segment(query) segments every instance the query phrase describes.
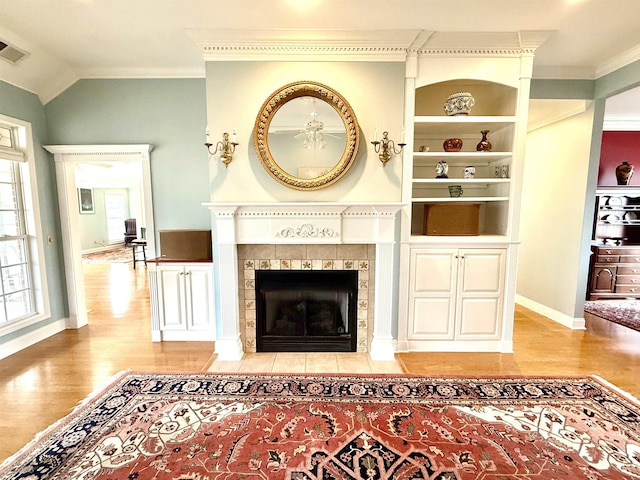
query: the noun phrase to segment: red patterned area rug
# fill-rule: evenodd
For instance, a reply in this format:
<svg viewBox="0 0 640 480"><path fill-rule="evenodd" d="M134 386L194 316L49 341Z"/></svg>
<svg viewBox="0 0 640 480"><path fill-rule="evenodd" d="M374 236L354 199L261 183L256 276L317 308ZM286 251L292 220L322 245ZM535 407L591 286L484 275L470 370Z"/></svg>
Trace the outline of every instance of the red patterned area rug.
<svg viewBox="0 0 640 480"><path fill-rule="evenodd" d="M640 479L640 409L633 399L597 378L458 378L406 376L386 376L190 374L155 374L125 373L103 391L91 397L66 418L46 431L0 468L1 479L201 480L260 479L319 480L429 479L446 480L493 479Z"/></svg>
<svg viewBox="0 0 640 480"><path fill-rule="evenodd" d="M81 255L83 263L96 264L123 263L132 262L133 257L131 247L118 246L111 249Z"/></svg>
<svg viewBox="0 0 640 480"><path fill-rule="evenodd" d="M609 300L587 301L584 308L585 312L592 314L635 330L640 331L640 301L631 300Z"/></svg>

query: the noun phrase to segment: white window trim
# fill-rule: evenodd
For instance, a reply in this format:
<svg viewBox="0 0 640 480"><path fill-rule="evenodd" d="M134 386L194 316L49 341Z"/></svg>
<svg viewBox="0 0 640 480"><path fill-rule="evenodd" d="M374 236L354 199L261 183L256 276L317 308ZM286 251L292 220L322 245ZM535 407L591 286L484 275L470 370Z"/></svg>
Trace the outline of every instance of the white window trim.
<svg viewBox="0 0 640 480"><path fill-rule="evenodd" d="M35 313L29 317L0 325L0 337L48 319L51 317L43 239L36 174L35 155L31 123L23 121L0 114L0 122L16 127L19 132L15 139L17 146L24 154L24 172L28 178L22 177L26 227L31 257L30 262Z"/></svg>

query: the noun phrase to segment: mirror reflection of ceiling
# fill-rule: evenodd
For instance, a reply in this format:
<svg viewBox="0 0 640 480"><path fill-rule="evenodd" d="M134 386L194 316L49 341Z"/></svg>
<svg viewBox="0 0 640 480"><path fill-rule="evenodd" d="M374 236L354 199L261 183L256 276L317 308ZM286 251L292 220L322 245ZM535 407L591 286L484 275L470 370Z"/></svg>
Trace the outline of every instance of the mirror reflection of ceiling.
<svg viewBox="0 0 640 480"><path fill-rule="evenodd" d="M344 132L344 126L342 120L333 107L325 102L310 96L303 96L292 100L278 110L270 125L269 132L290 131L299 131L304 130L309 122L322 122L324 131L329 132L339 131Z"/></svg>

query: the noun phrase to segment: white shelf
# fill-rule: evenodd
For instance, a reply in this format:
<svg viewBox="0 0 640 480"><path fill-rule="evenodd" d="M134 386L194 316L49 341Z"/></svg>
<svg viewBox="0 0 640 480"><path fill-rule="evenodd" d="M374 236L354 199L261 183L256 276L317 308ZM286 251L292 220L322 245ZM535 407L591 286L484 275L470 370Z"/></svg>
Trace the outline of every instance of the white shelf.
<svg viewBox="0 0 640 480"><path fill-rule="evenodd" d="M516 116L415 116L414 123L415 134L420 135L426 134L433 135L438 135L442 134L449 135L453 134L455 135L476 134L481 130L488 130L493 131L500 130L509 126L515 125L516 120Z"/></svg>
<svg viewBox="0 0 640 480"><path fill-rule="evenodd" d="M452 160L467 160L472 161L480 159L487 160L497 160L511 157L513 152L485 152L471 151L449 152L430 152L413 152L414 159L431 159L435 160L446 159L447 161Z"/></svg>
<svg viewBox="0 0 640 480"><path fill-rule="evenodd" d="M512 180L508 178L475 178L471 179L459 178L448 178L444 179L442 178L420 179L413 179L413 184L422 184L419 186L428 187L434 187L439 188L443 185L454 184L491 184L508 183Z"/></svg>
<svg viewBox="0 0 640 480"><path fill-rule="evenodd" d="M454 197L456 198L448 197L415 197L411 199L413 203L430 203L453 202L494 202L507 201L510 199L507 197Z"/></svg>

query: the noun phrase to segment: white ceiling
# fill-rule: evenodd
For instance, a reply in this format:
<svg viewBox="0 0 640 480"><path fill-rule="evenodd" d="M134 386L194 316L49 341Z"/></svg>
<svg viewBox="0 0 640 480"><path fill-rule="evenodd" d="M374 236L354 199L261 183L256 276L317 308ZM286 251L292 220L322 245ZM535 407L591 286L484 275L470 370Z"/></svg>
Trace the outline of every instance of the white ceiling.
<svg viewBox="0 0 640 480"><path fill-rule="evenodd" d="M421 30L441 32L515 32L525 30L547 30L552 32L547 40L537 49L534 61L534 78L595 78L640 58L640 0L208 0L0 0L0 39L31 54L16 65L0 61L0 79L37 93L46 102L80 78L167 77L204 77L204 62L201 50L192 37L193 31L225 29L249 31L275 29L360 30Z"/></svg>

